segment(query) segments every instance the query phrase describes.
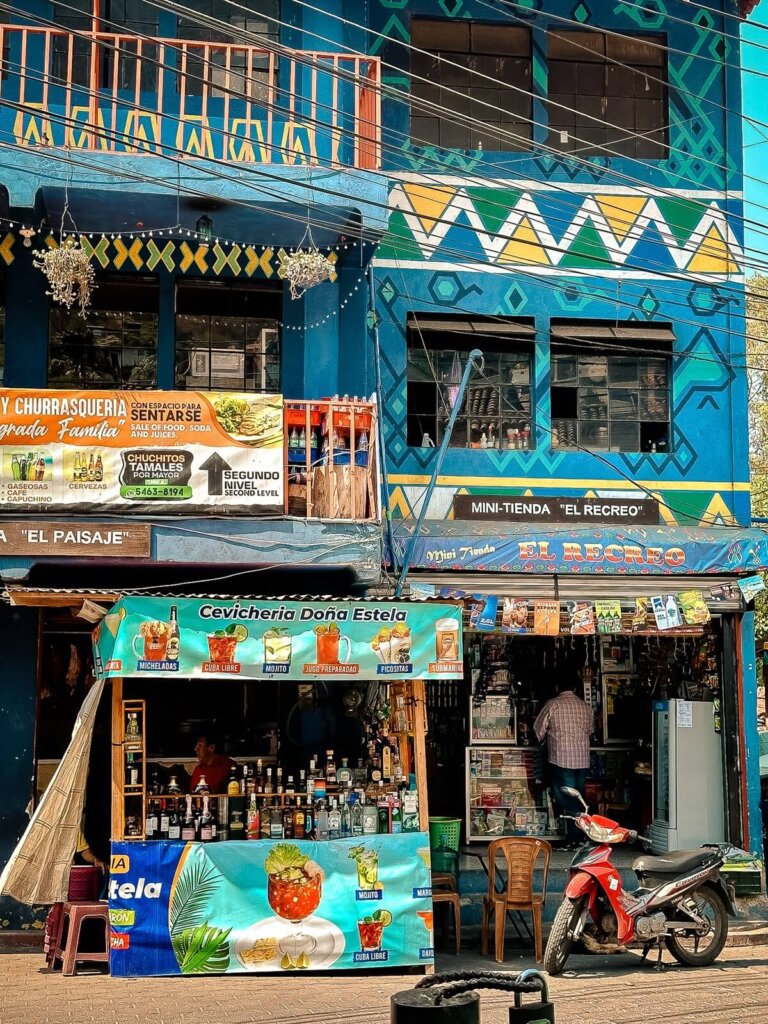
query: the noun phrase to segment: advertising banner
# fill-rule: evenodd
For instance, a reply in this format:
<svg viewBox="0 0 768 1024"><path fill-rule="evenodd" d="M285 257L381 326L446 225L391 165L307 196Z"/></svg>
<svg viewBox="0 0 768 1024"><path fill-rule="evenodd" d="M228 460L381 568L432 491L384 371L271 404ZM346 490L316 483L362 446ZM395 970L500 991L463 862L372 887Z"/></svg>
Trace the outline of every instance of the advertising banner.
<svg viewBox="0 0 768 1024"><path fill-rule="evenodd" d="M284 442L282 396L256 394L142 391L39 391L6 389L0 393L0 502L6 511L44 512L110 512L181 513L220 510L237 513L274 515L283 513Z"/></svg>
<svg viewBox="0 0 768 1024"><path fill-rule="evenodd" d="M113 842L109 890L110 968L112 976L131 976L365 969L414 966L434 962L429 837L423 832L320 842L274 841L210 843Z"/></svg>
<svg viewBox="0 0 768 1024"><path fill-rule="evenodd" d="M189 599L185 598L124 597L111 609L94 632L94 658L97 676L158 676L268 678L300 681L320 677L374 679L391 676L430 679L463 678L461 608L451 604L365 601L311 602Z"/></svg>

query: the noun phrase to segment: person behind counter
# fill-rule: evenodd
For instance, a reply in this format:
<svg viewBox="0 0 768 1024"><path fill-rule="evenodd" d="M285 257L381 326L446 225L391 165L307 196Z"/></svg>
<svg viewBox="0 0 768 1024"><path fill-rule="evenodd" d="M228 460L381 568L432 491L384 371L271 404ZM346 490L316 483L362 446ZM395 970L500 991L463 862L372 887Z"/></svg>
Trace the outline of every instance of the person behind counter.
<svg viewBox="0 0 768 1024"><path fill-rule="evenodd" d="M198 763L192 773L190 785L190 789L193 794L203 775L211 793L221 794L226 793L228 779L235 762L225 754L219 752L223 746L213 730L209 729L200 736L195 747L195 753L198 758Z"/></svg>
<svg viewBox="0 0 768 1024"><path fill-rule="evenodd" d="M577 801L564 792L564 787L575 788L583 797L587 773L590 763L590 739L594 724L593 709L575 692L583 686L579 674L572 670L557 686L557 696L546 703L533 725L538 742L547 743L547 754L551 772L553 796L559 814L576 815L582 810ZM578 846L581 833L573 821L568 820L566 824L569 843Z"/></svg>

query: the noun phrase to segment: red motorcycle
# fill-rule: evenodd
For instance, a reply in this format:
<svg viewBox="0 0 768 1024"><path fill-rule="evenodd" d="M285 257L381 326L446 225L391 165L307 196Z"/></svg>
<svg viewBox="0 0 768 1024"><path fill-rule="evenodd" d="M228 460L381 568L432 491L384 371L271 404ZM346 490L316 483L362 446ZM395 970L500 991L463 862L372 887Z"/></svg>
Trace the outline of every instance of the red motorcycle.
<svg viewBox="0 0 768 1024"><path fill-rule="evenodd" d="M649 840L605 817L591 814L577 790L564 790L583 805L583 813L570 817L589 839L574 856L562 904L558 910L547 943L543 967L552 975L561 973L575 944L580 943L589 953L623 953L629 945L643 946L643 959L655 944L659 945L657 967L661 969L664 944L679 963L689 966L707 966L719 956L728 936L728 915L735 916L733 888L719 876L727 846L704 846L699 849L669 852L661 856L641 855L632 866L640 885L630 893L624 889L620 875L611 862L611 845L638 841L650 845Z"/></svg>

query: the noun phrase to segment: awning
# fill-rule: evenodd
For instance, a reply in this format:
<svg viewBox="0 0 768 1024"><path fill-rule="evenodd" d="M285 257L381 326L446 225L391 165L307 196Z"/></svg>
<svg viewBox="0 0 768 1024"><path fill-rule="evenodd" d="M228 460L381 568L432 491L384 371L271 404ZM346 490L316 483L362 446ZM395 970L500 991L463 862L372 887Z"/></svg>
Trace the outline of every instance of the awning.
<svg viewBox="0 0 768 1024"><path fill-rule="evenodd" d="M93 633L96 677L178 678L182 677L301 681L330 677L348 682L394 678L448 679L463 678L461 610L456 604L342 600L338 601L225 600L123 596L110 610Z"/></svg>
<svg viewBox="0 0 768 1024"><path fill-rule="evenodd" d="M426 521L413 546L410 569L502 573L520 573L528 575L676 575L743 574L768 568L768 532L759 529L736 527L595 526L587 527L517 524L500 527L495 522ZM394 524L394 543L398 565L402 563L413 525L404 522ZM392 565L392 552L387 551L388 561Z"/></svg>
<svg viewBox="0 0 768 1024"><path fill-rule="evenodd" d="M256 193L251 199L229 201L214 197L182 197L179 202L175 193L162 193L70 188L68 196L69 212L80 233L107 234L165 229L178 223L184 231L195 231L198 219L205 213L213 222L214 237L277 247L298 246L307 227L307 205L294 202L269 202ZM315 242L320 248L338 244L341 235L351 239L360 237L361 213L351 200L348 205L312 205L312 231ZM35 208L37 217L56 227L61 223L66 194L63 188L45 187L38 190Z"/></svg>

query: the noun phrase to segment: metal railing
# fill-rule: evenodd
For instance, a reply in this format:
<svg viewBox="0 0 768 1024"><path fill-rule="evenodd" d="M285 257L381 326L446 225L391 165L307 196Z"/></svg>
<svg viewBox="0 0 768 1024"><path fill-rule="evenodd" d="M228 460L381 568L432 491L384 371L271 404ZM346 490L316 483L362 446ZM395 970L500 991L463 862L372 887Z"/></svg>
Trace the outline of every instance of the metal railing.
<svg viewBox="0 0 768 1024"><path fill-rule="evenodd" d="M237 162L290 164L318 162L373 170L380 166L381 136L380 64L377 58L361 55L291 50L287 55L251 45L141 37L111 33L73 33L57 29L0 25L0 139L21 146L48 146L114 153L171 153Z"/></svg>
<svg viewBox="0 0 768 1024"><path fill-rule="evenodd" d="M284 400L286 467L286 514L310 518L344 520L361 522L378 520L380 515L376 444L377 430L376 405L368 401L332 399L304 401Z"/></svg>

